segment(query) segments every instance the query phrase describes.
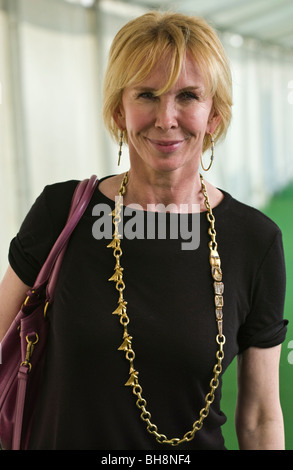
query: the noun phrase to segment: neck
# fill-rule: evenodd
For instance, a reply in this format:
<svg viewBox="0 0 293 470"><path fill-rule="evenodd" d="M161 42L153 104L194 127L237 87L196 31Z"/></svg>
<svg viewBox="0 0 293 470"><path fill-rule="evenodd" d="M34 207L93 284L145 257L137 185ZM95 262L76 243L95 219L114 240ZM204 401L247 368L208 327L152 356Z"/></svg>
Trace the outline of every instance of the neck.
<svg viewBox="0 0 293 470"><path fill-rule="evenodd" d="M198 170L195 174L184 175L178 170L164 173L149 171L151 172L144 172L142 179L136 170L131 168L128 173L128 179L127 190L124 199L124 204L128 205L139 204L145 210L153 210L151 208L160 204L168 208L168 212L196 212L194 205L200 205L200 211L204 211L205 207L202 189Z"/></svg>

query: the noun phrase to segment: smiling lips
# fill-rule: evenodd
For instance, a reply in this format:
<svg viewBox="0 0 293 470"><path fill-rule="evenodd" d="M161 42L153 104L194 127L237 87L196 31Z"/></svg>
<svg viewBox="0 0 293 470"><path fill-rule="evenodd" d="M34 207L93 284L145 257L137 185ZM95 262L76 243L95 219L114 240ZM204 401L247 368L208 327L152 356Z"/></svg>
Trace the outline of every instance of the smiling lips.
<svg viewBox="0 0 293 470"><path fill-rule="evenodd" d="M184 142L184 138L183 140L160 140L148 139L150 138L146 139L158 150L161 152L165 153L169 153L173 152L179 148L182 144Z"/></svg>

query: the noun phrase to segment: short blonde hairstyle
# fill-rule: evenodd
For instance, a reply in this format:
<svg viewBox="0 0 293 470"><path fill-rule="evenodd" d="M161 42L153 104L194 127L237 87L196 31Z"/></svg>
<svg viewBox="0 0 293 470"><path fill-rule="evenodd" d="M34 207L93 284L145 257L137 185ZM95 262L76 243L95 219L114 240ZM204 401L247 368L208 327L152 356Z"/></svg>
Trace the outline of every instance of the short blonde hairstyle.
<svg viewBox="0 0 293 470"><path fill-rule="evenodd" d="M112 137L119 142L119 129L115 122L113 117L122 102L122 93L125 88L138 83L147 78L162 58L166 59L169 79L162 89L158 91L159 95L169 90L176 83L186 56L187 51L191 54L204 76L207 94L212 96L215 113L220 116L221 120L214 135L215 141L224 136L229 126L231 118L232 96L232 83L229 63L223 47L214 29L202 18L175 13L151 11L129 22L118 32L113 41L109 54L108 64L104 80L103 95L103 115L105 124ZM203 152L211 145L210 138L206 135L203 145Z"/></svg>

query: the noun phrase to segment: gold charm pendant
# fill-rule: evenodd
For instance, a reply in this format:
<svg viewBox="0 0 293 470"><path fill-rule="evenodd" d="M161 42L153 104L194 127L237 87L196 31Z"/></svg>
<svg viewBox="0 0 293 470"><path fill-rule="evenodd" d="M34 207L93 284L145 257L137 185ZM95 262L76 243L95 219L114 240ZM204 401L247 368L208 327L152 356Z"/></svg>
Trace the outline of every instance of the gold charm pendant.
<svg viewBox="0 0 293 470"><path fill-rule="evenodd" d="M121 220L122 197L125 193L128 179L126 172L122 181L114 211L112 213L113 219L114 231L113 238L108 247L113 249L113 254L116 260L114 273L108 280L115 282L116 289L119 293L118 306L111 314L118 315L120 323L123 327L123 341L118 350L124 352L126 358L129 362L129 377L125 385L132 387L133 394L137 397L136 405L141 412L140 417L146 424L148 432L154 436L157 442L176 446L182 443L191 441L194 437L196 432L202 428L204 419L208 416L210 406L213 402L215 397L215 392L219 384L219 376L222 371L222 363L224 356L223 348L226 339L223 333L223 307L224 303L223 299L224 287L222 280L221 261L217 249L215 225L215 219L212 213L202 175L200 175L203 193L207 210L207 218L210 224L209 233L211 240L209 243L210 253L209 259L214 288L215 315L218 332L216 338L218 349L216 356L217 361L213 369L214 374L210 382L210 389L205 398L205 407L200 410L199 417L193 424L192 430L186 432L182 438L173 438L169 439L163 434L159 433L156 425L151 422L151 414L146 408L147 404L146 400L142 397L142 388L139 383L138 378L139 373L134 366L135 353L132 346L132 337L128 332L129 318L127 312L127 303L122 295L125 288L125 284L123 280L123 268L120 263L122 253L119 229L119 224Z"/></svg>

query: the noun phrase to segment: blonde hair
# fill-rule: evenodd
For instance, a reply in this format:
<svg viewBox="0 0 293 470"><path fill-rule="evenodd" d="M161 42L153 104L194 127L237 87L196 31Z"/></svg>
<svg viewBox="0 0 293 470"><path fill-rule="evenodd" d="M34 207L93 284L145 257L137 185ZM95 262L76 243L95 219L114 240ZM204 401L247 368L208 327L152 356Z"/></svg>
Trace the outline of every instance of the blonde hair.
<svg viewBox="0 0 293 470"><path fill-rule="evenodd" d="M169 77L163 88L156 93L159 95L169 90L176 82L180 73L187 52L191 53L195 61L200 68L205 80L207 93L213 98L213 106L216 114L220 116L221 120L214 135L215 141L226 134L231 118L232 96L232 83L230 69L227 57L223 47L215 31L206 21L199 17L189 16L178 13L171 13L151 11L129 22L118 32L113 41L109 54L108 64L104 80L103 95L104 99L103 110L104 122L112 137L119 142L119 129L113 118L116 111L122 102L122 93L126 87L138 83L147 78L158 62L163 58L167 60L166 66L169 71ZM210 137L206 135L203 145L203 152L211 145Z"/></svg>

